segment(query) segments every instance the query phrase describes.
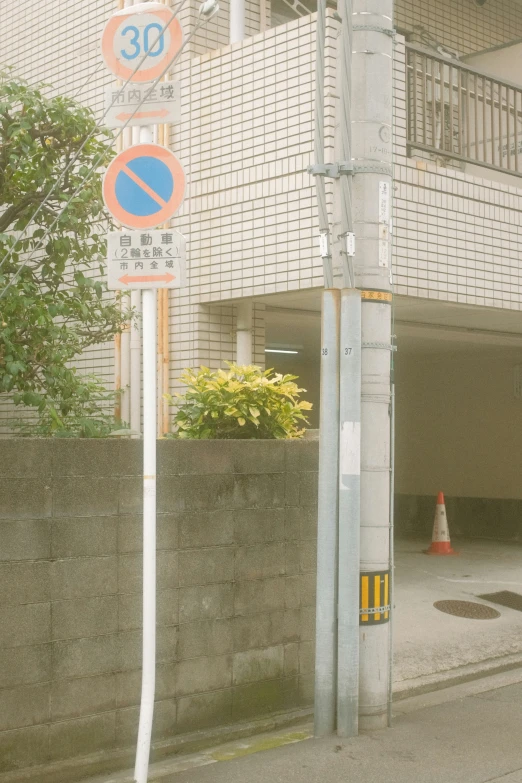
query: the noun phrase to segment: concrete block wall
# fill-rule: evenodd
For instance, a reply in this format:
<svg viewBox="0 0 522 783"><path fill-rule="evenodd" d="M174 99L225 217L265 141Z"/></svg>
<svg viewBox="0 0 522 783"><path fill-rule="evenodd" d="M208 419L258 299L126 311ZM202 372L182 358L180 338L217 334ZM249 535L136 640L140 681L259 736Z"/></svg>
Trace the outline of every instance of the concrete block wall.
<svg viewBox="0 0 522 783"><path fill-rule="evenodd" d="M0 723L0 781L28 767L34 780L42 781L65 764L84 766L94 753L101 766L130 762L137 732L141 651L141 443L130 441L81 441L5 440L0 455ZM317 465L317 442L159 441L158 566L158 678L153 741L167 747L178 736L312 703Z"/></svg>

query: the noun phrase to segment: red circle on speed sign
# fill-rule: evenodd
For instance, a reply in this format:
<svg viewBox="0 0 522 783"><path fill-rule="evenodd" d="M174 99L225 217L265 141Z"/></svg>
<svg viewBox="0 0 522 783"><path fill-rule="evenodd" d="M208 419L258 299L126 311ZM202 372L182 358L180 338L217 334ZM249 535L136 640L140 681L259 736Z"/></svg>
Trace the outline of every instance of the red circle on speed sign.
<svg viewBox="0 0 522 783"><path fill-rule="evenodd" d="M171 21L173 12L160 3L152 2L130 7L113 15L105 27L102 37L102 52L106 65L113 74L123 80L138 83L153 81L163 74L168 65L180 50L183 42L183 30L177 18ZM146 51L148 55L144 58Z"/></svg>

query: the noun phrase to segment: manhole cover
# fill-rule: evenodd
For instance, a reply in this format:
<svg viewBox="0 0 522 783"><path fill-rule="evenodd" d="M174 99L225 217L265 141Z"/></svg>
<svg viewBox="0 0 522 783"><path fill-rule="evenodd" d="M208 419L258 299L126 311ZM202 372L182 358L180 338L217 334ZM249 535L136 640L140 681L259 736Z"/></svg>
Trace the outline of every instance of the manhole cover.
<svg viewBox="0 0 522 783"><path fill-rule="evenodd" d="M522 595L509 591L500 591L495 593L480 595L478 597L489 601L515 610L522 611Z"/></svg>
<svg viewBox="0 0 522 783"><path fill-rule="evenodd" d="M496 610L486 605L474 602L454 600L444 600L433 603L434 607L443 612L456 616L471 619L493 619L499 617L500 613Z"/></svg>

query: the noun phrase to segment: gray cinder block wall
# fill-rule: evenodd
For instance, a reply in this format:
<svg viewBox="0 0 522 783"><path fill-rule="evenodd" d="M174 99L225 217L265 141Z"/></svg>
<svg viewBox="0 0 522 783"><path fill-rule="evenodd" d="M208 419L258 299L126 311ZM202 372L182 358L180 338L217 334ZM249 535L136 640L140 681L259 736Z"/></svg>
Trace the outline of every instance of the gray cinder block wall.
<svg viewBox="0 0 522 783"><path fill-rule="evenodd" d="M134 441L5 440L0 451L0 779L13 780L30 766L35 781L80 759L115 764L136 740L140 686L141 634L141 443ZM158 492L158 662L154 741L164 743L179 735L312 703L316 530L317 442L250 442L160 441Z"/></svg>

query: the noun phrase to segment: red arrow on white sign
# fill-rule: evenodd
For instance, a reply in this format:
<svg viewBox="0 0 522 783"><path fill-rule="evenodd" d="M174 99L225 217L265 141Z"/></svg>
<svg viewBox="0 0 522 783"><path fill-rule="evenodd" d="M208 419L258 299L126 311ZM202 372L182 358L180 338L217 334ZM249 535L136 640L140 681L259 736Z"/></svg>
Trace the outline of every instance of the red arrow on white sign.
<svg viewBox="0 0 522 783"><path fill-rule="evenodd" d="M134 114L122 112L116 116L116 120L117 119L123 122L127 120L132 118L136 120L141 119L154 119L158 118L161 119L169 116L170 112L164 109L160 111L150 111L138 112Z"/></svg>
<svg viewBox="0 0 522 783"><path fill-rule="evenodd" d="M119 278L119 281L126 285L133 283L161 283L159 282L170 283L176 279L174 275L168 273L163 275L153 275L131 276L127 274Z"/></svg>

